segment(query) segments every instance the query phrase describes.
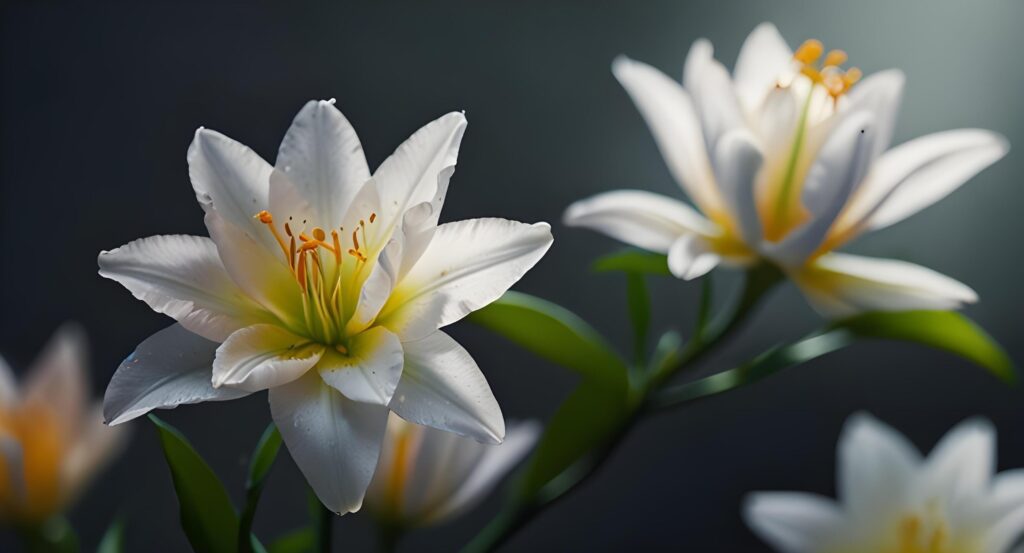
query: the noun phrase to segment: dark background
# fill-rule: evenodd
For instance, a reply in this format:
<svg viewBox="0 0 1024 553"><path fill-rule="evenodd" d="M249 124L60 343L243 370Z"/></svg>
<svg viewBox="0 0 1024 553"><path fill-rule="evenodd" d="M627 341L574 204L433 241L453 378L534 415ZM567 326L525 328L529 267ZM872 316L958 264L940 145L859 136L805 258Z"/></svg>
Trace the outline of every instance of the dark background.
<svg viewBox="0 0 1024 553"><path fill-rule="evenodd" d="M140 237L165 233L206 234L187 176L185 152L196 126L205 125L243 141L271 161L292 117L307 99L333 97L358 130L373 168L417 127L450 110L465 109L470 122L443 219L494 216L554 223L554 249L517 288L555 300L587 318L625 351L629 343L621 277L588 274L588 261L618 246L601 235L560 226L561 210L574 200L606 189L632 187L679 195L645 126L608 67L620 52L679 75L689 44L702 35L714 40L718 57L731 67L743 38L759 21L773 20L793 46L809 36L844 49L867 72L900 66L909 77L895 142L942 129L974 126L1002 131L1014 145L1024 144L1022 3L1018 2L717 2L527 3L421 3L319 7L294 2L274 7L6 4L2 12L0 195L0 351L21 372L61 321L83 322L92 341L93 390L99 396L115 367L144 337L170 323L117 285L96 275L95 254ZM810 490L833 494L835 442L843 420L856 410L870 410L928 449L951 426L971 414L989 416L999 428L1000 468L1024 467L1024 391L1009 389L964 361L908 344L866 343L778 375L760 384L643 422L592 483L541 517L507 545L507 551L763 551L739 518L741 497L754 489ZM994 334L1017 360L1024 358L1020 335L1022 157L1015 151L926 213L846 248L857 253L909 259L973 285L983 300L966 312ZM187 551L168 473L149 422L137 421L131 446L70 513L89 550L117 511L126 512L131 551ZM464 322L451 330L478 360L509 418L546 418L575 383L572 375ZM237 402L191 406L161 414L186 433L240 499L248 453L270 418L263 393ZM821 323L790 285L773 294L740 341L706 368L723 368L780 340L796 338ZM304 484L287 454L281 454L257 518L257 532L269 538L304 521ZM498 505L493 499L458 521L413 535L403 545L408 551L453 551L490 517ZM689 329L699 286L664 278L655 284L655 328ZM353 514L336 521L336 551L365 551L373 542L369 519ZM715 277L721 302L736 282L736 274L719 270ZM14 547L5 535L0 550Z"/></svg>

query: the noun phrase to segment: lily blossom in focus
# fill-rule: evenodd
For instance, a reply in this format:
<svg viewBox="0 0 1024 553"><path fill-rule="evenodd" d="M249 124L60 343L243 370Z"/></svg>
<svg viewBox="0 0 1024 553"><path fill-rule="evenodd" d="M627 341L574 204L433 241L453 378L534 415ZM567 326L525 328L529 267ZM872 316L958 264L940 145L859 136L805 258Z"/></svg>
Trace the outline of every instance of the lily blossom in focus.
<svg viewBox="0 0 1024 553"><path fill-rule="evenodd" d="M356 133L331 100L306 103L283 138L274 166L245 146L217 132L199 128L188 151L189 174L211 238L168 234L138 240L99 255L100 274L120 283L153 309L179 322L144 341L116 372L107 390L104 415L114 425L155 409L205 401L227 400L268 389L271 414L292 457L324 505L338 514L359 510L377 462L390 411L407 420L489 443L500 443L506 434L503 416L484 376L467 351L440 329L497 299L542 257L553 241L549 225L488 218L437 224L466 126L464 114L451 112L418 130L371 174Z"/></svg>
<svg viewBox="0 0 1024 553"><path fill-rule="evenodd" d="M793 492L767 492L751 494L745 506L745 517L749 526L776 550L785 553L1006 553L1024 533L1024 468L996 473L996 433L989 421L967 420L950 431L925 459L903 435L868 415L858 414L848 420L838 444L838 502L813 494Z"/></svg>
<svg viewBox="0 0 1024 553"><path fill-rule="evenodd" d="M746 266L766 259L780 268L795 282L818 311L836 317L874 310L952 309L977 300L969 287L924 267L901 261L869 258L834 251L862 234L892 225L938 201L1008 152L1007 140L994 132L962 128L924 136L890 148L905 77L901 71L887 70L863 78L860 70L847 66L847 54L810 39L793 52L772 24L759 25L745 40L732 75L715 58L709 41L697 40L687 56L682 83L643 63L620 56L613 64L614 75L629 93L651 130L672 175L698 209L680 201L649 192L634 190L611 191L575 203L565 212L565 224L590 228L641 248L666 254L672 274L686 280L698 278L719 265Z"/></svg>
<svg viewBox="0 0 1024 553"><path fill-rule="evenodd" d="M540 434L540 425L534 422L513 422L508 428L505 441L499 445L484 444L446 432L407 422L392 414L389 420L384 445L374 478L367 491L366 502L368 510L383 523L401 528L434 525L457 516L481 501L507 473L530 451Z"/></svg>
<svg viewBox="0 0 1024 553"><path fill-rule="evenodd" d="M7 364L0 358L0 517L4 522L19 525L37 525L64 511L103 466L121 447L125 434L124 428L110 428L103 424L101 405L90 403L85 340L82 332L73 326L64 326L51 340L19 385Z"/></svg>

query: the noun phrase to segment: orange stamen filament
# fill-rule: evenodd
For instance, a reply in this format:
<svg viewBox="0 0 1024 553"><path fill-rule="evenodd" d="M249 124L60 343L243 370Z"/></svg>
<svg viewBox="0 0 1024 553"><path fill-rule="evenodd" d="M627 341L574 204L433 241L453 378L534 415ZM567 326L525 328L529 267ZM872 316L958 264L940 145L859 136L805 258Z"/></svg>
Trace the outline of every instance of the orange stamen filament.
<svg viewBox="0 0 1024 553"><path fill-rule="evenodd" d="M316 340L329 345L338 344L339 352L345 353L345 347L341 343L346 339L345 332L346 311L342 306L347 303L344 292L350 288L346 283L351 282L353 286L357 286L369 254L365 249L368 245L365 220L359 220L358 225L352 232L352 241L347 253L359 261L353 271L342 271L344 226L329 232L320 227L305 227L307 221L303 220L301 225L308 230L296 232L291 226L291 216L283 225L283 236L274 225L274 219L269 211L261 211L254 216L269 228L285 257L302 293L302 320L305 326L301 331ZM374 212L367 217L370 225L376 221L378 215ZM322 257L320 247L331 253L331 257ZM334 267L330 267L327 260L333 257Z"/></svg>

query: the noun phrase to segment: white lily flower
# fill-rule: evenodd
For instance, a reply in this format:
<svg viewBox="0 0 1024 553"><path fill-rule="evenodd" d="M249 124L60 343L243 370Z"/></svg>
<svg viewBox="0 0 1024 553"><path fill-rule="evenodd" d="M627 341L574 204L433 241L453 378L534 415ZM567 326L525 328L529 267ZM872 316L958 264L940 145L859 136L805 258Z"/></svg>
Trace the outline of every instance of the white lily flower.
<svg viewBox="0 0 1024 553"><path fill-rule="evenodd" d="M858 69L842 69L847 54L837 49L826 53L820 42L811 40L793 53L773 25L765 22L754 30L743 45L732 76L713 56L712 44L701 38L687 55L682 84L644 63L621 57L613 62L613 73L636 103L675 179L699 210L664 196L637 190L612 191L572 204L564 215L566 225L592 228L627 243L667 255L672 274L687 281L701 276L720 264L744 266L766 258L784 270L821 313L836 317L869 310L949 309L977 299L969 287L925 268L900 261L866 258L832 251L863 233L892 225L941 199L1008 152L1008 144L1000 134L968 128L931 134L889 149L904 81L902 71L887 70L862 79Z"/></svg>
<svg viewBox="0 0 1024 553"><path fill-rule="evenodd" d="M90 405L89 399L86 346L82 331L67 325L55 335L25 377L23 386L19 387L8 365L0 358L0 519L17 524L35 524L61 512L75 499L96 473L119 450L125 436L124 429L108 428L103 422L100 404Z"/></svg>
<svg viewBox="0 0 1024 553"><path fill-rule="evenodd" d="M988 421L976 419L963 422L947 434L925 459L904 436L870 416L860 414L852 416L845 426L838 447L839 502L813 494L790 492L765 492L749 495L744 511L748 526L778 551L788 553L1006 553L1024 531L1024 468L995 474L996 461L995 430Z"/></svg>
<svg viewBox="0 0 1024 553"><path fill-rule="evenodd" d="M449 113L412 134L371 176L355 130L330 101L311 101L299 112L283 140L274 167L245 146L213 131L199 128L188 153L189 173L211 237L158 236L135 241L99 256L100 274L119 282L155 310L173 317L179 323L150 337L119 368L107 389L105 416L114 425L154 409L204 401L227 400L268 388L272 415L291 454L324 505L338 513L358 511L378 459L389 410L410 421L496 444L506 434L501 411L483 375L469 354L440 328L497 299L543 256L553 240L547 223L529 225L502 219L475 219L437 225L466 124L463 113Z"/></svg>
<svg viewBox="0 0 1024 553"><path fill-rule="evenodd" d="M540 425L532 421L510 424L505 441L500 445L484 444L446 432L407 422L393 414L389 419L385 441L375 475L367 491L366 502L369 511L382 522L404 528L437 524L457 516L481 501L494 487L530 450L540 435Z"/></svg>

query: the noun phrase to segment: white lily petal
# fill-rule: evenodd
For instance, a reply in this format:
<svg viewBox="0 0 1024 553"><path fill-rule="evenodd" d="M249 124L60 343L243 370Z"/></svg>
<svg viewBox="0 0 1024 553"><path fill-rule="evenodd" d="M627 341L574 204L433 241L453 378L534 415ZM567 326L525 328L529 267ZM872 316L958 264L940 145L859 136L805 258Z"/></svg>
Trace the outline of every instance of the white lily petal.
<svg viewBox="0 0 1024 553"><path fill-rule="evenodd" d="M4 473L0 477L6 476L6 482L0 482L6 489L11 491L12 499L21 505L26 504L29 496L28 485L26 481L25 458L25 453L21 443L15 436L0 431L0 460L5 468Z"/></svg>
<svg viewBox="0 0 1024 553"><path fill-rule="evenodd" d="M355 242L349 242L351 236L355 232L360 243L360 249L368 258L373 259L386 245L390 241L396 237L394 232L396 225L389 223L381 214L383 210L378 188L375 180L371 178L362 187L350 203L348 211L343 218L340 227L343 243L350 243L353 248ZM369 220L374 213L378 215L374 222L370 224Z"/></svg>
<svg viewBox="0 0 1024 553"><path fill-rule="evenodd" d="M614 190L575 202L566 209L562 222L567 226L589 228L603 233L618 240L644 249L660 253L667 253L672 244L682 235L694 233L704 236L714 236L721 233L715 224L706 219L689 205L665 196L640 190Z"/></svg>
<svg viewBox="0 0 1024 553"><path fill-rule="evenodd" d="M721 211L722 201L717 190L704 142L701 122L690 96L680 83L675 81L660 71L646 64L619 55L612 64L613 74L630 95L651 131L659 149L672 175L690 198L705 213L712 214Z"/></svg>
<svg viewBox="0 0 1024 553"><path fill-rule="evenodd" d="M459 487L469 476L488 448L493 447L459 435L408 422L393 414L389 429L393 424L400 433L398 439L405 440L405 444L396 444L404 447L402 473L392 473L393 477L389 483L396 497L401 498L391 508L401 520L407 521L411 525L424 525L438 521L433 516L449 500Z"/></svg>
<svg viewBox="0 0 1024 553"><path fill-rule="evenodd" d="M299 286L288 265L283 253L275 253L265 248L241 229L224 219L215 211L211 211L206 214L204 219L212 240L217 245L217 252L228 275L246 295L280 320L290 323L296 323L295 316L302 313L301 296Z"/></svg>
<svg viewBox="0 0 1024 553"><path fill-rule="evenodd" d="M1005 138L993 132L977 129L961 129L932 134L909 141L883 154L878 160L864 184L851 202L840 223L840 230L850 232L877 230L898 222L942 199L979 172L1004 156L1010 149Z"/></svg>
<svg viewBox="0 0 1024 553"><path fill-rule="evenodd" d="M813 494L790 492L760 492L749 495L745 502L743 512L746 523L760 537L781 553L819 553L824 545L831 538L841 529L844 521L841 510L832 500Z"/></svg>
<svg viewBox="0 0 1024 553"><path fill-rule="evenodd" d="M223 218L249 235L263 246L273 250L276 246L271 235L260 228L260 224L252 216L269 204L269 182L272 166L246 146L215 131L200 128L196 132L187 154L190 178L199 203L208 214L213 209Z"/></svg>
<svg viewBox="0 0 1024 553"><path fill-rule="evenodd" d="M283 240L287 240L284 225L287 222L297 235L317 225L327 225L324 221L317 218L315 209L295 183L290 180L289 176L282 171L275 168L271 173L270 177L268 210L273 218L273 223ZM328 232L334 227L327 226ZM336 215L334 219L340 219L340 215ZM275 253L282 250L278 249Z"/></svg>
<svg viewBox="0 0 1024 553"><path fill-rule="evenodd" d="M400 379L404 362L403 349L398 337L383 327L377 326L355 336L349 341L346 355L328 349L316 367L325 383L334 388L351 400L382 405L386 406L390 402Z"/></svg>
<svg viewBox="0 0 1024 553"><path fill-rule="evenodd" d="M714 163L714 170L722 195L736 225L738 233L745 243L752 248L756 248L761 241L762 229L755 199L755 182L764 160L763 155L753 135L745 127L726 133L719 141L715 150Z"/></svg>
<svg viewBox="0 0 1024 553"><path fill-rule="evenodd" d="M737 95L749 113L755 111L769 91L773 90L778 78L793 65L793 52L773 24L766 22L760 24L748 35L741 48L734 69L734 78Z"/></svg>
<svg viewBox="0 0 1024 553"><path fill-rule="evenodd" d="M873 258L837 253L831 253L822 256L807 266L791 273L791 276L817 310L827 316L837 318L868 311L899 311L923 309L938 310L950 310L977 301L977 294L964 284L926 268L903 261Z"/></svg>
<svg viewBox="0 0 1024 553"><path fill-rule="evenodd" d="M838 126L823 146L807 175L801 194L802 203L810 214L808 221L785 237L781 242L768 246L765 251L773 259L785 266L800 267L822 243L856 187L862 180L869 166L875 137L873 126L873 115L868 112L859 112L847 116Z"/></svg>
<svg viewBox="0 0 1024 553"><path fill-rule="evenodd" d="M409 208L423 202L430 202L435 205L435 217L439 215L448 184L456 163L460 144L467 124L464 114L453 111L424 126L397 148L395 152L382 163L373 176L377 184L383 215L388 225L400 224L402 215Z"/></svg>
<svg viewBox="0 0 1024 553"><path fill-rule="evenodd" d="M84 332L80 327L74 324L64 324L53 336L28 371L22 387L22 402L44 406L55 415L67 440L75 435L83 413L86 409L89 392L86 364L88 357L88 350Z"/></svg>
<svg viewBox="0 0 1024 553"><path fill-rule="evenodd" d="M392 239L378 255L377 263L375 263L362 283L355 310L346 325L346 334L351 335L358 334L371 325L392 294L397 278L398 269L394 266L399 263L403 244L400 240Z"/></svg>
<svg viewBox="0 0 1024 553"><path fill-rule="evenodd" d="M269 396L272 416L292 457L321 502L334 513L358 512L377 463L388 415L388 408L377 405L352 401L324 383L316 371L310 371L304 376L288 384L270 389Z"/></svg>
<svg viewBox="0 0 1024 553"><path fill-rule="evenodd" d="M705 39L699 39L692 46L687 56L684 69L683 86L690 95L700 120L707 152L715 152L721 137L730 131L746 127L745 119L736 96L731 78L724 66L713 57L713 48L710 42Z"/></svg>
<svg viewBox="0 0 1024 553"><path fill-rule="evenodd" d="M267 318L268 314L258 305L250 300L228 275L213 241L208 238L182 235L150 237L134 241L113 250L101 252L98 259L101 276L117 281L157 312L170 316L186 328L211 340L221 341L236 330Z"/></svg>
<svg viewBox="0 0 1024 553"><path fill-rule="evenodd" d="M969 499L987 492L996 468L996 436L995 429L989 421L982 419L970 419L961 423L946 434L930 454L925 469L925 477L928 483L928 489L951 500Z"/></svg>
<svg viewBox="0 0 1024 553"><path fill-rule="evenodd" d="M13 404L17 400L19 393L18 386L12 370L4 358L0 355L0 405L8 405Z"/></svg>
<svg viewBox="0 0 1024 553"><path fill-rule="evenodd" d="M851 88L846 97L848 108L855 111L863 110L872 113L873 117L875 138L871 154L871 160L875 159L890 146L901 100L905 77L902 71L893 69L872 74Z"/></svg>
<svg viewBox="0 0 1024 553"><path fill-rule="evenodd" d="M889 513L880 511L884 509L900 509L911 490L916 472L921 463L920 454L906 438L890 427L866 413L859 413L850 417L843 428L838 447L838 478L839 497L849 515L854 518L880 517L884 520Z"/></svg>
<svg viewBox="0 0 1024 553"><path fill-rule="evenodd" d="M275 166L279 171L283 171L296 186L300 194L313 208L313 220L328 229L339 226L353 199L365 182L371 177L360 141L352 125L334 105L333 101L308 101L294 119L280 146Z"/></svg>
<svg viewBox="0 0 1024 553"><path fill-rule="evenodd" d="M1003 472L995 476L992 482L991 505L994 521L987 534L987 551L1004 552L1024 534L1024 469L1016 469Z"/></svg>
<svg viewBox="0 0 1024 553"><path fill-rule="evenodd" d="M397 279L403 278L422 256L432 240L437 228L437 217L440 206L436 208L433 202L423 202L408 209L403 216L401 227L396 230L396 235L401 233L402 249L401 256L398 266Z"/></svg>
<svg viewBox="0 0 1024 553"><path fill-rule="evenodd" d="M405 353L405 365L401 379L390 405L390 409L408 421L471 437L481 442L500 443L505 436L505 424L498 404L483 374L467 351L447 334L438 331L425 338L411 342L403 342Z"/></svg>
<svg viewBox="0 0 1024 553"><path fill-rule="evenodd" d="M62 464L62 480L66 487L66 493L70 503L92 479L100 468L123 448L128 436L127 428L122 426L109 426L104 424L103 405L98 405L83 415L75 440Z"/></svg>
<svg viewBox="0 0 1024 553"><path fill-rule="evenodd" d="M502 444L495 446L484 445L461 438L456 438L463 442L468 442L472 445L461 445L461 447L472 447L483 448L482 456L474 459L471 473L460 479L460 486L445 501L429 514L425 522L432 523L458 516L482 501L506 474L529 453L541 434L542 426L535 421L509 422L505 440Z"/></svg>
<svg viewBox="0 0 1024 553"><path fill-rule="evenodd" d="M536 264L549 248L553 240L548 223L527 224L497 218L491 219L473 219L444 224L438 227L426 251L398 286L381 315L382 324L405 330L400 333L404 341L423 337L410 331L414 328L434 330L452 323L496 300ZM417 323L411 320L432 317L428 322Z"/></svg>
<svg viewBox="0 0 1024 553"><path fill-rule="evenodd" d="M721 257L716 253L703 237L692 234L686 234L677 239L668 252L668 266L673 275L684 280L692 280L706 274L716 267L721 261Z"/></svg>
<svg viewBox="0 0 1024 553"><path fill-rule="evenodd" d="M237 330L217 348L212 371L212 382L215 389L225 386L249 392L254 392L283 385L296 380L318 363L324 353L324 346L294 334L278 326L270 324L259 324Z"/></svg>
<svg viewBox="0 0 1024 553"><path fill-rule="evenodd" d="M211 382L212 365L218 344L186 330L178 323L156 333L141 343L132 354L123 361L111 379L104 397L104 417L108 425L114 425L123 423L143 415L154 409L169 409L183 404L236 399L249 394L241 390L226 388L214 389Z"/></svg>

